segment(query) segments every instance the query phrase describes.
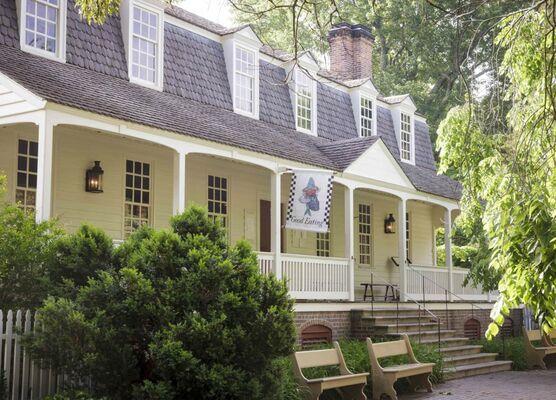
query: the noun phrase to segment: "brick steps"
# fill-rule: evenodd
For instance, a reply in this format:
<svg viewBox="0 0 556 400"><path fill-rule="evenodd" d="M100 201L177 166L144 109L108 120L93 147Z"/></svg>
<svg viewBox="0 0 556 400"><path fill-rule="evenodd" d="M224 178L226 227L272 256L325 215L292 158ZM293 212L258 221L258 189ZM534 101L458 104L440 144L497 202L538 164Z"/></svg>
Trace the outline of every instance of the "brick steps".
<svg viewBox="0 0 556 400"><path fill-rule="evenodd" d="M508 371L512 369L512 361L490 361L492 362L487 362L468 365L464 365L452 368L448 368L444 370L446 380L450 380L462 378L471 376L494 373L497 372Z"/></svg>
<svg viewBox="0 0 556 400"><path fill-rule="evenodd" d="M404 320L398 324L378 324L374 325L374 330L377 335L384 334L393 334L398 332L411 333L419 332L419 330L424 331L431 331L438 327L438 324L435 322L421 322L421 325L417 322L412 322L408 323Z"/></svg>
<svg viewBox="0 0 556 400"><path fill-rule="evenodd" d="M445 357L444 360L445 369L450 368L457 367L465 365L485 363L490 362L496 361L497 353L479 353L475 354L471 354L461 355L450 357Z"/></svg>
<svg viewBox="0 0 556 400"><path fill-rule="evenodd" d="M459 356L475 354L480 353L482 349L482 345L466 345L464 346L458 346L442 347L439 352L443 353L446 357L453 357L457 355Z"/></svg>

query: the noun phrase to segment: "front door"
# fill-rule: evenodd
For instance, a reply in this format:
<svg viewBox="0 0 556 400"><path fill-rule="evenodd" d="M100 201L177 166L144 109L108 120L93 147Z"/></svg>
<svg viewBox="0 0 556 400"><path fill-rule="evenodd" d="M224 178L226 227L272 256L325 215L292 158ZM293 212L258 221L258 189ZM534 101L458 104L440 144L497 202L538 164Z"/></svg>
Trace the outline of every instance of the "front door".
<svg viewBox="0 0 556 400"><path fill-rule="evenodd" d="M259 250L262 252L271 252L271 202L266 200L260 200L260 221L259 244ZM281 204L281 248L281 252L283 252L284 248L285 232L283 228L284 224L283 220L284 210L283 204Z"/></svg>

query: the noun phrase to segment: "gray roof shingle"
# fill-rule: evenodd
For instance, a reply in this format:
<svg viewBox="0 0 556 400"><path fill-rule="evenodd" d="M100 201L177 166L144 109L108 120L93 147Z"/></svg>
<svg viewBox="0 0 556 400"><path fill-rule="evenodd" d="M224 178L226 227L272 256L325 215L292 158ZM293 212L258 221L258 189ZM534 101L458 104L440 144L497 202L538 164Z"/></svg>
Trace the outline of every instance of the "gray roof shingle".
<svg viewBox="0 0 556 400"><path fill-rule="evenodd" d="M318 89L318 138L296 131L289 86L285 83L285 69L260 61L260 121L233 113L231 95L222 47L219 43L169 23L165 24L165 48L164 93L129 83L119 17L110 17L103 26L89 25L81 20L72 0L68 1L67 63L60 63L20 51L17 18L14 0L0 0L0 71L33 92L49 101L120 119L229 145L333 170L343 170L375 142L377 138L358 138L349 95L319 82ZM437 176L427 125L417 122L416 127L416 166L400 163L402 168L418 190L454 199L459 198L459 185L444 176ZM377 110L378 135L399 162L399 152L390 110L379 106ZM181 10L176 12L173 7L168 13L220 34L227 34L223 27Z"/></svg>
<svg viewBox="0 0 556 400"><path fill-rule="evenodd" d="M276 125L291 129L295 129L295 123L289 87L287 83L286 73L284 69L264 61L260 61L259 80L259 116L261 120Z"/></svg>
<svg viewBox="0 0 556 400"><path fill-rule="evenodd" d="M338 140L319 145L318 148L327 156L334 161L337 167L341 170L345 170L379 139L376 135L372 137L355 138L344 140Z"/></svg>
<svg viewBox="0 0 556 400"><path fill-rule="evenodd" d="M17 18L17 13L16 6L14 1L10 1L2 0L0 3L0 45L4 45L12 47L19 48L19 38Z"/></svg>
<svg viewBox="0 0 556 400"><path fill-rule="evenodd" d="M354 138L358 138L357 130L354 119L350 95L346 93L319 82L317 85L317 128L319 136L332 140Z"/></svg>
<svg viewBox="0 0 556 400"><path fill-rule="evenodd" d="M67 62L75 65L122 79L128 79L128 71L124 46L121 32L120 19L117 17L109 17L103 25L97 25L93 23L90 25L82 20L76 7L74 0L68 0L67 22L66 55Z"/></svg>
<svg viewBox="0 0 556 400"><path fill-rule="evenodd" d="M164 91L186 98L208 104L228 110L233 110L233 105L223 49L221 44L197 34L173 25L166 22L165 29L164 70Z"/></svg>

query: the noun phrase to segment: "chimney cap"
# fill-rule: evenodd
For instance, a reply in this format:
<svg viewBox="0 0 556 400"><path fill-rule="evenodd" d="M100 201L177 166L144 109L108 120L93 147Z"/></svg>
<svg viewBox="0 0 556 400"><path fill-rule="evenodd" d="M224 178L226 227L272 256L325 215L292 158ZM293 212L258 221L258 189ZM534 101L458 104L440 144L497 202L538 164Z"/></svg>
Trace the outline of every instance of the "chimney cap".
<svg viewBox="0 0 556 400"><path fill-rule="evenodd" d="M368 26L361 24L351 24L347 22L339 22L341 23L334 24L328 34L329 38L349 33L353 37L365 37L369 39L374 41L374 37L371 32L371 30Z"/></svg>

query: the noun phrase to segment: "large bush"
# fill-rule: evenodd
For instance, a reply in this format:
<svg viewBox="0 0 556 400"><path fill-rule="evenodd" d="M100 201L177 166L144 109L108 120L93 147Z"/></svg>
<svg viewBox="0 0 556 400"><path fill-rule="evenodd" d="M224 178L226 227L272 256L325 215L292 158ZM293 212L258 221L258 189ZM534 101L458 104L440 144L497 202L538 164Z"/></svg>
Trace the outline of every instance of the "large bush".
<svg viewBox="0 0 556 400"><path fill-rule="evenodd" d="M38 307L46 297L51 286L48 277L47 269L48 261L52 255L56 243L62 236L62 232L55 222L49 221L37 224L33 213L29 213L13 205L0 206L0 304L2 309L33 308Z"/></svg>
<svg viewBox="0 0 556 400"><path fill-rule="evenodd" d="M29 339L28 346L35 356L49 360L53 366L71 374L72 390L88 389L92 396L116 399L262 399L283 398L284 369L277 367L277 357L288 355L293 349L295 334L293 322L293 302L289 299L285 285L274 278L260 275L255 255L244 242L230 248L221 228L210 220L202 209L194 207L172 220L172 230L155 232L147 227L135 233L115 251L96 251L97 246L85 246L90 265L101 270L73 294L63 298L50 297L39 313L44 330ZM83 257L65 256L76 266L82 265ZM102 244L97 235L88 235L90 243ZM66 265L59 265L57 271L73 271ZM74 282L82 282L83 275L75 275ZM90 383L81 388L78 382Z"/></svg>

